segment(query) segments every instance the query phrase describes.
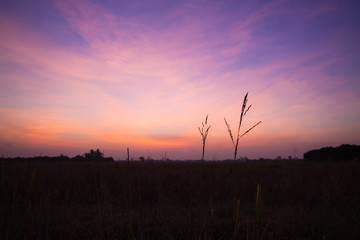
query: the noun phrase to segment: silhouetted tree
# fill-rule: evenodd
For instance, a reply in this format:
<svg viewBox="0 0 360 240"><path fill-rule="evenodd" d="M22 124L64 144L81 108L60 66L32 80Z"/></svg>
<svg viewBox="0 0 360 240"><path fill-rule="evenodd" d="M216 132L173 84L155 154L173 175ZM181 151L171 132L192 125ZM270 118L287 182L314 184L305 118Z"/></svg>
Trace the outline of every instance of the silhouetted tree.
<svg viewBox="0 0 360 240"><path fill-rule="evenodd" d="M98 148L95 152L92 148L89 153L85 153L84 156L86 160L93 161L102 161L104 159L104 155Z"/></svg>
<svg viewBox="0 0 360 240"><path fill-rule="evenodd" d="M333 148L335 147L326 147L319 149L313 150L307 151L309 152L304 153L304 158L305 160L316 161L342 161L351 160L355 159L360 160L360 146L356 145L343 144L343 145Z"/></svg>

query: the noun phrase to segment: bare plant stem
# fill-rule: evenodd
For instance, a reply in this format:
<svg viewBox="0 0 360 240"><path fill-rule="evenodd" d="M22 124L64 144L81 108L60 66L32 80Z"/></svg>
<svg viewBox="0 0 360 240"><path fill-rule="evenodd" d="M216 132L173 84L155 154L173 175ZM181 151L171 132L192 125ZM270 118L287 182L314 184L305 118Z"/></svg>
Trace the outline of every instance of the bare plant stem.
<svg viewBox="0 0 360 240"><path fill-rule="evenodd" d="M255 220L254 227L253 232L254 230L253 236L254 234L254 239L259 240L261 236L262 210L263 204L261 187L259 183L258 182L257 189L256 199L255 216Z"/></svg>
<svg viewBox="0 0 360 240"><path fill-rule="evenodd" d="M205 121L206 122L202 122L202 128L198 127L198 129L202 137L203 146L202 149L202 160L204 160L205 146L206 140L209 130L211 126L212 125L208 126L207 125L208 116L207 114Z"/></svg>
<svg viewBox="0 0 360 240"><path fill-rule="evenodd" d="M202 160L204 160L205 144L205 141L203 141L202 155Z"/></svg>
<svg viewBox="0 0 360 240"><path fill-rule="evenodd" d="M247 130L244 134L240 135L241 123L242 125L243 118L249 110L250 109L252 105L250 105L247 109L246 107L248 99L248 94L247 92L244 98L241 112L240 117L237 134L236 142L235 143L234 139L230 126L226 120L226 118L224 118L225 123L227 127L229 135L231 139L235 149L234 152L234 161L236 161L237 152L239 141L239 139L245 135L262 122L260 121Z"/></svg>
<svg viewBox="0 0 360 240"><path fill-rule="evenodd" d="M127 149L127 159L128 165L130 160L129 153L129 146Z"/></svg>

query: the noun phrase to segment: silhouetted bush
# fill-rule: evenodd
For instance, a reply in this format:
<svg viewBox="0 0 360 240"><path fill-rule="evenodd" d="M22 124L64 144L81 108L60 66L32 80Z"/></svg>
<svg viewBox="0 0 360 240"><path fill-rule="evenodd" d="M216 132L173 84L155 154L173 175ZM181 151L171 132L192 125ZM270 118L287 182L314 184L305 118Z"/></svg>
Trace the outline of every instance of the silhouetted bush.
<svg viewBox="0 0 360 240"><path fill-rule="evenodd" d="M343 144L343 145L333 148L335 147L327 147L315 150L307 151L309 152L304 153L304 158L305 160L316 161L344 161L353 160L355 159L360 160L360 146L356 145Z"/></svg>
<svg viewBox="0 0 360 240"><path fill-rule="evenodd" d="M95 152L92 148L89 153L85 153L84 156L86 160L95 161L102 161L104 159L104 155L98 148Z"/></svg>

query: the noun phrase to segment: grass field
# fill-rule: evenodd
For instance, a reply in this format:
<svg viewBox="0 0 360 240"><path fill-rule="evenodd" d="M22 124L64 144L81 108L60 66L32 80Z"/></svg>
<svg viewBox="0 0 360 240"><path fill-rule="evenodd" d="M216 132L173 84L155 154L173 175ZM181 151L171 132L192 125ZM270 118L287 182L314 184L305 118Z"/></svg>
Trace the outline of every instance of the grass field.
<svg viewBox="0 0 360 240"><path fill-rule="evenodd" d="M1 163L0 208L0 239L175 239L360 239L360 162L306 162L302 161L260 162L256 161L240 163L230 162L149 162L79 163L71 162L43 163ZM258 184L262 195L256 193Z"/></svg>

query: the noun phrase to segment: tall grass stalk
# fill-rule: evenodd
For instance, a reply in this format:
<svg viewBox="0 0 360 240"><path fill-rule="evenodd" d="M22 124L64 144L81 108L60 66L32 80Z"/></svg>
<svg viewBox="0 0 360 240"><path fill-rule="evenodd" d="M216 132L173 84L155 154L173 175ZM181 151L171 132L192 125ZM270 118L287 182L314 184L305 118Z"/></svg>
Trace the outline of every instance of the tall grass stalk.
<svg viewBox="0 0 360 240"><path fill-rule="evenodd" d="M239 141L240 138L244 136L248 133L254 128L262 122L260 121L254 125L246 131L241 135L240 134L241 125L244 117L251 107L253 105L250 105L247 109L246 107L248 99L248 94L247 92L244 98L241 112L240 117L237 133L236 142L234 139L230 126L226 120L226 118L224 118L225 123L227 127L228 132L233 144L235 149L234 152L234 161L236 160L237 152Z"/></svg>
<svg viewBox="0 0 360 240"><path fill-rule="evenodd" d="M255 219L253 233L254 239L257 240L261 239L261 230L262 216L262 212L263 204L261 188L260 184L258 184L257 187L256 201L255 212Z"/></svg>
<svg viewBox="0 0 360 240"><path fill-rule="evenodd" d="M240 200L238 199L237 201L236 212L234 224L234 227L233 238L232 238L233 240L237 239L237 235L239 230L239 223L240 207Z"/></svg>
<svg viewBox="0 0 360 240"><path fill-rule="evenodd" d="M127 159L128 165L130 160L129 148L128 146L127 149Z"/></svg>
<svg viewBox="0 0 360 240"><path fill-rule="evenodd" d="M202 128L198 127L198 129L202 137L203 146L202 149L202 160L204 160L205 146L206 141L210 127L212 126L210 125L211 126L207 126L208 114L207 115L205 119L205 122L202 122Z"/></svg>
<svg viewBox="0 0 360 240"><path fill-rule="evenodd" d="M32 173L29 186L28 191L27 198L26 196L25 206L28 207L31 202L31 196L32 194L34 181L36 173L36 169L34 166Z"/></svg>

